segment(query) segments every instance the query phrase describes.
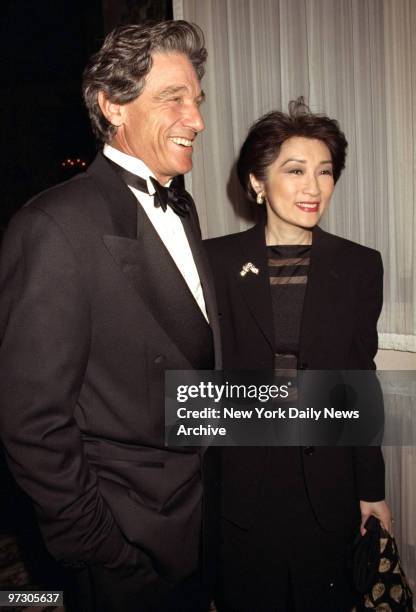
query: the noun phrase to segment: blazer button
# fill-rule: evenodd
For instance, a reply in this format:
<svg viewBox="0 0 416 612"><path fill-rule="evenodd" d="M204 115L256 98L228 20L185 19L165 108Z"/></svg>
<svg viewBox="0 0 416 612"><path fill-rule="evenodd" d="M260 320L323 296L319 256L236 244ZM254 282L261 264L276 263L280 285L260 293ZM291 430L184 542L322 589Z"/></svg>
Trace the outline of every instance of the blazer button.
<svg viewBox="0 0 416 612"><path fill-rule="evenodd" d="M154 360L154 364L159 365L163 364L166 360L165 356L163 355L158 355Z"/></svg>
<svg viewBox="0 0 416 612"><path fill-rule="evenodd" d="M315 452L315 448L312 446L308 446L304 448L304 453L309 456L311 455Z"/></svg>

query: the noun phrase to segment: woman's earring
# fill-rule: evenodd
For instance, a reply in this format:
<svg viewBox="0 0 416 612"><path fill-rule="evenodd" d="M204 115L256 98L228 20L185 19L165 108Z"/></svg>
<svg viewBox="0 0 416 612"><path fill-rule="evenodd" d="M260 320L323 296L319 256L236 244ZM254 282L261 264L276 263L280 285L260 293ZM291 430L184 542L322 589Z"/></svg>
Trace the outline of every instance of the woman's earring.
<svg viewBox="0 0 416 612"><path fill-rule="evenodd" d="M257 204L263 204L264 202L265 196L264 191L261 191L257 193L257 195L256 200Z"/></svg>

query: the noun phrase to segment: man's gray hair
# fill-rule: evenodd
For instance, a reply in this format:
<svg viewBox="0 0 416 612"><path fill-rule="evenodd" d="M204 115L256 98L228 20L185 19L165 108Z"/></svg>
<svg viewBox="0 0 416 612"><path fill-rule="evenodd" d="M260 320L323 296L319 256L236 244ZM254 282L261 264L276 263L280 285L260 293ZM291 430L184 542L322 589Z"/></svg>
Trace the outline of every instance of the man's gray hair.
<svg viewBox="0 0 416 612"><path fill-rule="evenodd" d="M98 104L98 94L101 90L112 103L125 104L137 98L144 88L145 78L152 66L152 54L158 52L177 52L186 55L192 64L200 81L205 71L204 65L207 57L202 30L196 25L182 20L158 22L146 22L139 24L119 26L108 34L100 50L92 56L83 74L83 94L94 133L100 141L109 142L117 130L104 116Z"/></svg>

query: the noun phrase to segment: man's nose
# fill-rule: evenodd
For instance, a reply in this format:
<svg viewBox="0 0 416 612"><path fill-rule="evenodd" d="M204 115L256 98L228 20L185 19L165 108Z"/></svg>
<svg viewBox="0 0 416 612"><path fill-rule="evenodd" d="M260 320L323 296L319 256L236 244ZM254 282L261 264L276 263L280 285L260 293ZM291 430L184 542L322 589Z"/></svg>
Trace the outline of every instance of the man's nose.
<svg viewBox="0 0 416 612"><path fill-rule="evenodd" d="M186 125L191 128L195 133L200 132L204 130L205 126L200 109L198 105L193 105L188 108L187 115L185 119Z"/></svg>

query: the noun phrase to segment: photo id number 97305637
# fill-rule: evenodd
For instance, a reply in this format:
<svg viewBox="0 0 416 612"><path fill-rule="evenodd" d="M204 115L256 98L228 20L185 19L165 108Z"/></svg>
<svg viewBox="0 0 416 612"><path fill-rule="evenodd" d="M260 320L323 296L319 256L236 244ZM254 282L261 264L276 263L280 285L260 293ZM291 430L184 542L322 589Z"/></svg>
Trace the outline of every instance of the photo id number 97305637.
<svg viewBox="0 0 416 612"><path fill-rule="evenodd" d="M0 607L9 606L26 606L47 607L52 606L54 607L63 605L63 591L31 591L27 590L5 591L1 590L0 593Z"/></svg>

